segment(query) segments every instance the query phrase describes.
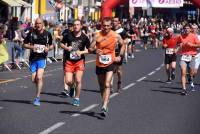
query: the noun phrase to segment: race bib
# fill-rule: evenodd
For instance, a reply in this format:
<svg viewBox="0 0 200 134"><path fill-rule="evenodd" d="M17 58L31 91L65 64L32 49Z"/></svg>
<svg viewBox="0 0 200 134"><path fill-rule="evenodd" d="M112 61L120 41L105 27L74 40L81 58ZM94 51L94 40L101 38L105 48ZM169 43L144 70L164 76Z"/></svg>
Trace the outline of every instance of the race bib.
<svg viewBox="0 0 200 134"><path fill-rule="evenodd" d="M70 59L73 60L77 60L81 59L81 57L77 55L78 54L74 51L71 51L70 54Z"/></svg>
<svg viewBox="0 0 200 134"><path fill-rule="evenodd" d="M174 49L170 48L167 48L166 50L166 54L172 55L174 53Z"/></svg>
<svg viewBox="0 0 200 134"><path fill-rule="evenodd" d="M36 53L43 53L45 48L45 45L35 44L34 43L34 47L33 51Z"/></svg>
<svg viewBox="0 0 200 134"><path fill-rule="evenodd" d="M181 60L183 61L190 62L192 60L192 56L190 55L182 55Z"/></svg>
<svg viewBox="0 0 200 134"><path fill-rule="evenodd" d="M107 64L111 63L112 59L111 55L103 55L99 56L99 62L106 65Z"/></svg>

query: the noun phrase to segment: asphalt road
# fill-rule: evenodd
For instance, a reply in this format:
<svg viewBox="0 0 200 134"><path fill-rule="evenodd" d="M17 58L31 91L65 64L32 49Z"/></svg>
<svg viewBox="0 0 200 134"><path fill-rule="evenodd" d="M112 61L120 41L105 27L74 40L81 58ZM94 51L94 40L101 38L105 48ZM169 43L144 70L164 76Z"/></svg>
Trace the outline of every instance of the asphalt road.
<svg viewBox="0 0 200 134"><path fill-rule="evenodd" d="M128 63L123 65L124 74L123 77L123 90L120 94L116 93L112 94L109 105L109 115L105 118L100 117L100 108L101 100L95 73L95 68L94 55L88 55L87 58L86 68L83 80L83 84L80 101L81 101L80 107L76 107L71 105L72 98L65 98L58 96L63 89L63 78L62 63L60 62L48 64L45 75L44 86L41 98L41 107L36 107L32 105L35 94L35 86L31 83L29 70L25 69L21 70L15 70L12 72L5 71L0 73L0 134L78 134L200 134L200 96L200 90L191 93L187 96L181 96L180 71L179 66L177 66L175 81L171 84L165 84L166 76L163 63L164 55L162 50L150 49L146 51L140 49L135 53L136 58L128 60ZM200 74L195 78L196 89L200 89ZM116 87L116 79L115 81L115 89Z"/></svg>

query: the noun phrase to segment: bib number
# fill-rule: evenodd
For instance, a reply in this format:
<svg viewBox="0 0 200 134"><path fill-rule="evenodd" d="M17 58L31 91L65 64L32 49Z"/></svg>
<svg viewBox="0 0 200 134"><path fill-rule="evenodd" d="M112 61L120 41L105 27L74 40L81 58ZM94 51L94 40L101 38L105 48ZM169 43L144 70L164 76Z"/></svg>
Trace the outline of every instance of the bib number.
<svg viewBox="0 0 200 134"><path fill-rule="evenodd" d="M174 49L168 48L166 50L166 54L172 55L174 53Z"/></svg>
<svg viewBox="0 0 200 134"><path fill-rule="evenodd" d="M77 55L75 51L71 51L73 52L70 52L70 59L73 60L79 60L81 57Z"/></svg>
<svg viewBox="0 0 200 134"><path fill-rule="evenodd" d="M112 59L111 55L102 55L98 57L100 58L99 59L100 63L105 64L105 65L111 63Z"/></svg>
<svg viewBox="0 0 200 134"><path fill-rule="evenodd" d="M45 45L35 44L34 43L34 47L33 51L36 53L43 53L45 48Z"/></svg>
<svg viewBox="0 0 200 134"><path fill-rule="evenodd" d="M190 62L192 60L192 56L190 55L182 55L181 60L183 61Z"/></svg>

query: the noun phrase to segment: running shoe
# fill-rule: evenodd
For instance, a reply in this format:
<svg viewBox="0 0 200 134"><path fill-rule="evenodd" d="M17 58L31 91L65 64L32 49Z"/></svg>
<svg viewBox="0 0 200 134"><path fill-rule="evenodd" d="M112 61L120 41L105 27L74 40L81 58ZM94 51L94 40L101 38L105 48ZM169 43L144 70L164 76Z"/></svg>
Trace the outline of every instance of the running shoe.
<svg viewBox="0 0 200 134"><path fill-rule="evenodd" d="M108 108L106 107L102 107L101 110L101 115L102 117L106 117L108 114Z"/></svg>
<svg viewBox="0 0 200 134"><path fill-rule="evenodd" d="M38 106L40 106L40 98L38 97L36 97L33 102L33 105Z"/></svg>
<svg viewBox="0 0 200 134"><path fill-rule="evenodd" d="M175 78L175 72L172 72L171 77L172 80L176 79Z"/></svg>
<svg viewBox="0 0 200 134"><path fill-rule="evenodd" d="M182 90L181 95L185 96L189 95L188 94L187 90L183 89L183 92Z"/></svg>
<svg viewBox="0 0 200 134"><path fill-rule="evenodd" d="M132 54L131 57L133 60L135 58L134 54Z"/></svg>
<svg viewBox="0 0 200 134"><path fill-rule="evenodd" d="M191 91L196 91L195 88L194 83L192 82L190 83Z"/></svg>
<svg viewBox="0 0 200 134"><path fill-rule="evenodd" d="M61 93L62 97L63 96L69 97L69 91L67 90L63 90Z"/></svg>
<svg viewBox="0 0 200 134"><path fill-rule="evenodd" d="M73 105L78 107L79 105L80 107L80 99L78 98L74 98L72 104Z"/></svg>
<svg viewBox="0 0 200 134"><path fill-rule="evenodd" d="M171 84L172 82L169 78L166 82L167 84Z"/></svg>

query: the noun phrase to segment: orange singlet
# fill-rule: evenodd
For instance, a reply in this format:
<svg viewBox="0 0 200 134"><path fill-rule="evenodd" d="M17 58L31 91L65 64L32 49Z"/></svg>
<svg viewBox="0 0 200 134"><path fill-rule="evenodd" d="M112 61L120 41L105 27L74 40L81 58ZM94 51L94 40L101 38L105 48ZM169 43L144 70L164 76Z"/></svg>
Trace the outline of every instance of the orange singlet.
<svg viewBox="0 0 200 134"><path fill-rule="evenodd" d="M180 36L180 40L182 43L186 43L189 42L195 44L200 43L199 39L198 38L195 34L189 33L191 34L189 34L186 36L182 35L184 36ZM197 48L192 47L185 45L182 46L181 55L187 54L185 55L190 55L195 56L197 53Z"/></svg>
<svg viewBox="0 0 200 134"><path fill-rule="evenodd" d="M117 33L115 33L115 32L111 30L107 35L102 35L101 31L97 33L96 34L96 49L99 49L103 51L103 55L101 56L97 54L96 61L96 66L101 67L106 67L110 65L114 62L115 56L115 49L117 42Z"/></svg>

